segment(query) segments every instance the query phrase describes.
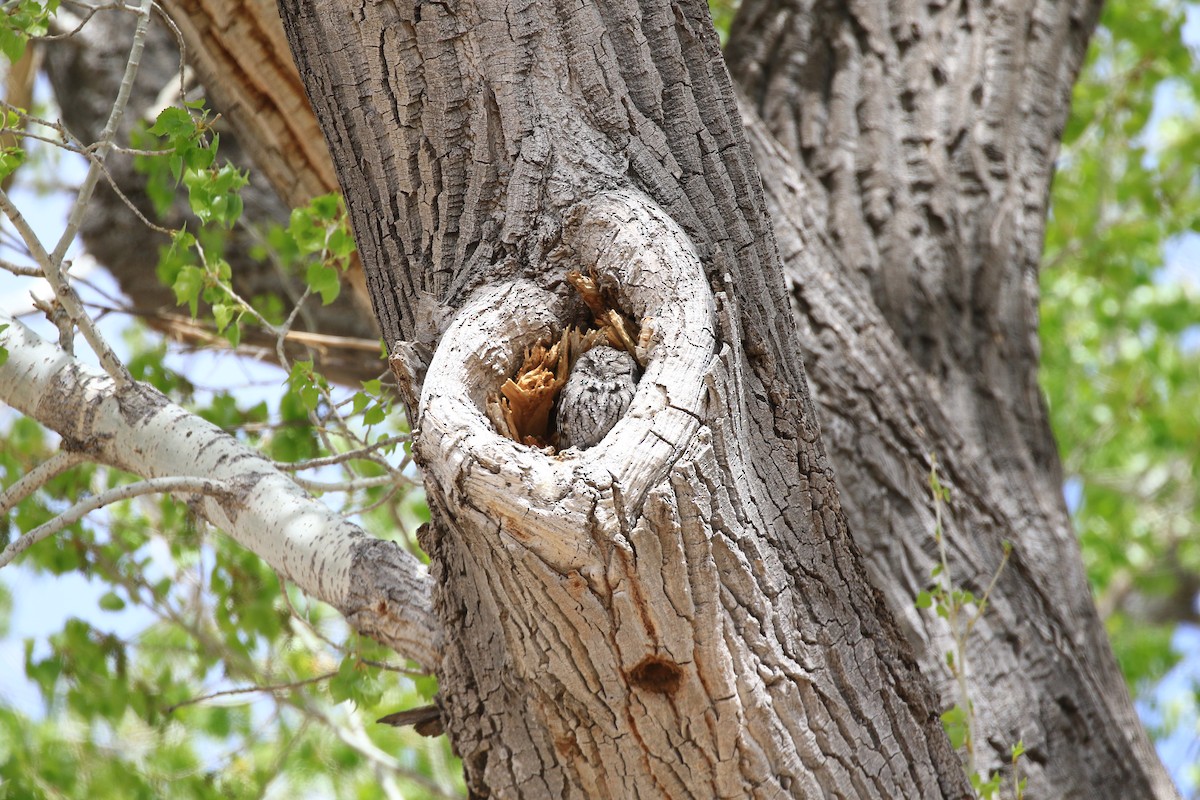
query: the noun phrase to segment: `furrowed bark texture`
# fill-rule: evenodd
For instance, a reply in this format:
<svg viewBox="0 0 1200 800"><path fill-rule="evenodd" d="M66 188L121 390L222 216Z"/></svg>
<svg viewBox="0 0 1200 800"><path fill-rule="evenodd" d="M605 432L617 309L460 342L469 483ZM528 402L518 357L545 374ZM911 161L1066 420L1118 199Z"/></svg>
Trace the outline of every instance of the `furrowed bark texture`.
<svg viewBox="0 0 1200 800"><path fill-rule="evenodd" d="M1012 742L1025 742L1031 797L1175 797L1175 790L1139 724L1093 605L1062 496L1057 454L1037 384L1037 273L1053 164L1071 92L1099 6L1093 2L897 7L871 3L748 2L744 3L727 52L746 92L748 124L765 181L828 447L843 489L851 530L868 555L873 575L913 638L926 673L937 677L945 704L962 703L943 659L952 646L943 622L912 608L935 563L927 455L935 453L952 494L947 530L951 580L981 595L995 573L1007 540L1015 550L969 643L971 700L977 713L981 768L1003 767ZM780 142L802 174L782 168Z"/></svg>
<svg viewBox="0 0 1200 800"><path fill-rule="evenodd" d="M112 379L39 337L14 318L0 314L0 344L10 356L0 367L0 400L61 435L64 449L85 453L89 459L148 478L196 476L222 482L229 487L224 495L188 497L191 507L311 595L336 607L360 632L370 635L427 668L436 663L437 625L429 607L430 583L426 568L396 544L377 540L306 494L291 479L258 453L207 421L169 402L160 392L142 383L119 388Z"/></svg>
<svg viewBox="0 0 1200 800"><path fill-rule="evenodd" d="M503 797L647 796L966 797L966 781L888 611L869 584L846 530L797 355L798 345L756 174L705 5L533 3L516 10L500 3L319 7L286 0L280 5L293 50L329 144L351 210L372 298L402 383L409 386L434 523L422 540L434 560L436 607L446 630L439 679L448 732L462 756L473 793ZM562 280L567 268L594 269L625 311L644 322L647 367L630 410L599 446L561 455L501 438L483 412L485 400L515 370L530 343L553 336L583 311Z"/></svg>

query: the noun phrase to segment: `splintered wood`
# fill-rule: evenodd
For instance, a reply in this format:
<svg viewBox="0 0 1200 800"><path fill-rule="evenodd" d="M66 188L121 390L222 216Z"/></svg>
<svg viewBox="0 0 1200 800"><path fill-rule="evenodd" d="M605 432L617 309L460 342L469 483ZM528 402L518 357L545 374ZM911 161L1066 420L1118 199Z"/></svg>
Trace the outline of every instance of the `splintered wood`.
<svg viewBox="0 0 1200 800"><path fill-rule="evenodd" d="M576 290L591 312L598 327L604 332L612 346L626 351L637 358L635 343L638 337L638 326L610 304L604 297L597 282L593 277L585 276L578 271L573 270L567 273L567 280Z"/></svg>
<svg viewBox="0 0 1200 800"><path fill-rule="evenodd" d="M539 447L548 445L550 413L559 390L566 381L569 369L569 337L565 331L561 340L548 348L545 343L539 343L527 350L525 359L514 378L508 379L501 388L501 397L489 397L489 415L500 431L516 441Z"/></svg>
<svg viewBox="0 0 1200 800"><path fill-rule="evenodd" d="M564 332L558 342L550 346L545 342L539 342L527 350L524 361L516 374L502 385L499 396L495 395L488 398L487 412L497 430L515 440L534 447L549 446L554 438L550 423L551 412L559 391L566 381L572 367L578 356L605 340L605 334L599 330L583 330L573 327Z"/></svg>
<svg viewBox="0 0 1200 800"><path fill-rule="evenodd" d="M558 438L551 425L552 413L558 394L579 356L598 344L608 344L637 356L638 326L613 307L605 298L595 279L574 271L567 273L567 279L591 311L597 327L588 329L572 327L564 331L559 341L553 344L543 341L526 350L524 362L514 375L501 386L499 395L490 395L487 401L487 413L497 430L515 440L534 447L548 447Z"/></svg>

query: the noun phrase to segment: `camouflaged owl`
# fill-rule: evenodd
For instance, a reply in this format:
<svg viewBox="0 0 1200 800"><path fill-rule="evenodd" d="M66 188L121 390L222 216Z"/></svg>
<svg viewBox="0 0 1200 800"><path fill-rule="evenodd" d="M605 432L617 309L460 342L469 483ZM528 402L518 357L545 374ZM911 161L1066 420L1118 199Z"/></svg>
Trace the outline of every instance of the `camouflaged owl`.
<svg viewBox="0 0 1200 800"><path fill-rule="evenodd" d="M635 391L638 374L637 363L630 353L608 346L596 346L584 353L576 362L560 394L557 415L559 450L570 447L585 448L598 444L628 408Z"/></svg>

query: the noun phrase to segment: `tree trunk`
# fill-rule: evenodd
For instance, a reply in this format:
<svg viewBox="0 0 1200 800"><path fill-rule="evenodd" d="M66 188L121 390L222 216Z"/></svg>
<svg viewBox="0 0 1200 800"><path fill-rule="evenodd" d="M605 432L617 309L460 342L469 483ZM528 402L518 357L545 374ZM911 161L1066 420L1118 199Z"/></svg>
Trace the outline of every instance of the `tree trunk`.
<svg viewBox="0 0 1200 800"><path fill-rule="evenodd" d="M763 794L785 785L793 795L880 796L952 796L930 714L960 700L944 662L951 645L944 621L913 607L936 562L929 454L952 490L944 521L952 582L981 595L1000 565L1005 540L1015 546L967 649L980 769L1000 767L1018 738L1027 744L1028 797L1174 797L1135 716L1097 620L1063 504L1057 457L1036 383L1036 276L1049 182L1070 90L1096 15L1097 2L898 7L877 3L746 3L731 38L728 58L746 96L742 109L786 274L781 285L755 176L701 10L670 14L654 4L563 10L544 2L508 17L487 5L331 12L321 21L290 4L292 42L338 164L380 315L399 372L419 389L432 356L423 401L412 395L436 518L425 539L435 558L447 642L441 679L449 726L477 793L564 795L570 785L598 794L681 793L683 763L702 797L727 786L729 758L743 759L742 780L758 780L751 766L778 759ZM601 446L560 460L499 439L477 409L520 359L522 346L580 314L561 280L566 269L603 263L627 311L653 314L652 366L626 419ZM930 705L899 653L887 616L862 584L838 502L872 577L943 699ZM200 20L188 50L237 49L246 25L224 29ZM666 305L708 293L711 332L698 335ZM834 493L796 353L806 361L841 499ZM597 238L630 226L641 232L628 259ZM706 334L717 356L702 370L683 351ZM909 789L875 765L914 760ZM855 686L872 662L881 694ZM269 91L253 102L288 106L288 92ZM260 114L230 116L256 138ZM845 741L870 742L871 754L846 754ZM704 375L705 395L693 397L695 369ZM506 303L497 317L479 298ZM176 11L210 13L193 2Z"/></svg>
<svg viewBox="0 0 1200 800"><path fill-rule="evenodd" d="M1014 548L969 643L971 701L975 707L980 766L990 771L1006 763L1012 743L1024 741L1031 797L1174 797L1174 789L1139 723L1095 610L1062 495L1058 457L1037 381L1037 272L1054 161L1074 82L1099 11L1099 2L1031 2L1001 9L974 3L898 10L881 4L747 1L728 44L728 61L754 107L749 121L802 330L800 338L822 410L823 429L854 536L868 556L873 577L914 641L925 673L936 679L945 703L960 702L944 658L953 649L944 620L917 612L912 603L935 567L932 509L922 488L934 453L953 492L946 527L951 578L981 596L999 567L1006 541ZM771 133L805 176L785 170Z"/></svg>
<svg viewBox="0 0 1200 800"><path fill-rule="evenodd" d="M422 539L434 562L435 606L445 628L439 680L448 733L463 758L472 792L503 797L634 796L966 797L968 790L927 689L886 609L870 586L845 526L797 355L798 345L761 192L707 11L703 4L622 6L543 2L515 10L488 3L403 8L282 5L289 38L343 183L375 307L403 384L414 385L412 415L434 520ZM561 455L501 437L484 412L487 395L516 370L527 346L556 337L583 310L562 279L570 269L594 270L625 312L643 323L647 365L630 410L599 446Z"/></svg>

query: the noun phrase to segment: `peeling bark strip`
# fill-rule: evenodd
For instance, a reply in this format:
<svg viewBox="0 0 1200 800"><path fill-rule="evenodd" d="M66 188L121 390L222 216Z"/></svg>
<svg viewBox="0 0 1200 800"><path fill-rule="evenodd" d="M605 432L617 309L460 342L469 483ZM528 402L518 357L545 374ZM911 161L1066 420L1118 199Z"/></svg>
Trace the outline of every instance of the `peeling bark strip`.
<svg viewBox="0 0 1200 800"><path fill-rule="evenodd" d="M189 54L188 64L197 71L207 93L233 127L257 167L263 171L273 186L291 207L301 206L316 196L337 190L336 180L301 85L287 54L286 40L278 23L278 11L272 0L165 0L164 7L179 29Z"/></svg>
<svg viewBox="0 0 1200 800"><path fill-rule="evenodd" d="M298 108L289 103L276 104L295 119L283 130L276 124L280 114L265 112L259 104L248 110L245 95L233 115L216 103L215 111L236 124L246 140L268 141L269 152L256 148L255 159L276 159L251 165L236 136L221 132L220 155L250 173L250 184L242 190L246 218L254 224L229 230L224 254L231 265L234 290L243 297L272 296L283 298L287 313L306 286L298 276L285 275L252 253L258 239L251 229L287 224L291 205L284 205L263 175L307 168L295 158L300 151L323 162L329 191L337 187L327 152L316 138L316 121L302 96ZM131 16L111 6L94 14L79 30L83 11L72 4L59 10L51 32L65 37L44 43L46 69L67 129L84 144L99 138L121 78L129 43ZM147 277L153 276L165 237L136 218L104 180L100 183L80 229L87 251L110 271L143 320L172 339L208 345L221 339L214 328L181 315L171 288ZM378 345L367 351L339 347L341 337L375 343L380 338L374 322L347 292L328 305L308 302L293 331L318 331L334 338L310 337L308 350L287 343L290 358L315 358L321 372L331 379L357 386L359 381L377 377L380 370ZM152 19L139 71L117 141L127 143L130 131L161 110L163 87L179 90L179 57L173 34L156 14ZM132 156L116 151L106 158L106 174L144 216L158 218L146 191L146 178L134 169ZM272 100L301 90L285 46L275 62L254 61L269 72L275 65L293 75L290 81L240 75L217 79L208 84L227 89L249 79L273 87ZM258 24L275 26L268 38L282 43L285 39L273 6L273 19L259 12L221 9L236 24L219 29L228 36L253 34ZM231 65L230 54L264 53L261 43L236 40L223 49L209 36L187 44L188 58L197 58L205 46L220 50L204 57L205 63ZM167 228L192 227L197 223L183 192L161 221ZM274 359L276 339L248 328L242 341ZM321 187L310 187L311 177L298 176L287 199L296 205L308 201ZM210 19L184 28L209 29ZM285 131L300 141L279 143ZM199 11L197 3L185 3L188 11ZM254 94L254 104L268 99Z"/></svg>
<svg viewBox="0 0 1200 800"><path fill-rule="evenodd" d="M311 595L336 607L357 628L427 668L436 662L437 625L429 609L429 580L424 566L394 544L377 540L307 495L268 460L207 421L169 402L160 392L140 383L118 390L112 379L46 342L14 318L0 314L0 323L10 327L0 332L0 345L8 349L10 358L0 366L0 399L63 436L63 448L86 453L89 459L150 478L169 476L201 476L235 488L233 496L189 498L192 508Z"/></svg>

